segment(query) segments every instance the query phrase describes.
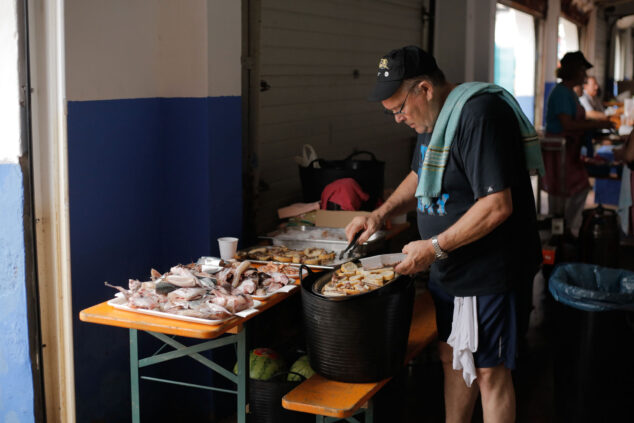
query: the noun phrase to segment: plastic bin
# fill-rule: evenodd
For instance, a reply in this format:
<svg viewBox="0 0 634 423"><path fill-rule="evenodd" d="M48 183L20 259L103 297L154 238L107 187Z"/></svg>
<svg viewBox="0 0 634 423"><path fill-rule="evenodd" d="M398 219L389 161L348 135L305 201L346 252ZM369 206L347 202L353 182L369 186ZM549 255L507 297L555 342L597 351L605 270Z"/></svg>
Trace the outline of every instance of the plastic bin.
<svg viewBox="0 0 634 423"><path fill-rule="evenodd" d="M634 350L634 272L580 263L566 263L556 267L549 280L549 290L554 298L554 396L558 422L618 422L624 416L631 415L631 401L634 396L634 361L632 357Z"/></svg>
<svg viewBox="0 0 634 423"><path fill-rule="evenodd" d="M250 423L308 423L314 421L313 415L290 411L283 408L281 402L284 395L299 385L306 378L302 375L291 372L283 372L275 375L270 380L264 380L250 379L249 384L249 401L251 414ZM292 373L300 377L301 381L291 382L287 381L287 376Z"/></svg>

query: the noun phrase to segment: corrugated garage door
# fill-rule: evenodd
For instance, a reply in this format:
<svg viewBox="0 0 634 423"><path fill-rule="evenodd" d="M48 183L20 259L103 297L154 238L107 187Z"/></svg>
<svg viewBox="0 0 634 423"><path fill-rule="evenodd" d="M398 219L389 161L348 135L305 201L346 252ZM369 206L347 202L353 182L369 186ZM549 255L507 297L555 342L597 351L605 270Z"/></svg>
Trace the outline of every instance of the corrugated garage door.
<svg viewBox="0 0 634 423"><path fill-rule="evenodd" d="M260 233L273 227L277 222L276 209L302 200L298 169L292 157L299 155L303 144L311 144L320 156L329 159L342 159L354 150L369 150L386 163L385 187L395 187L408 171L414 133L410 128L396 125L392 118L381 113L381 105L366 100L374 82L379 57L394 48L410 44L420 45L422 36L422 0L379 1L359 0L262 0L259 48L259 87L250 87L261 91L250 109L257 125L255 142L258 155L259 190L256 202L256 230ZM261 86L269 88L262 92Z"/></svg>

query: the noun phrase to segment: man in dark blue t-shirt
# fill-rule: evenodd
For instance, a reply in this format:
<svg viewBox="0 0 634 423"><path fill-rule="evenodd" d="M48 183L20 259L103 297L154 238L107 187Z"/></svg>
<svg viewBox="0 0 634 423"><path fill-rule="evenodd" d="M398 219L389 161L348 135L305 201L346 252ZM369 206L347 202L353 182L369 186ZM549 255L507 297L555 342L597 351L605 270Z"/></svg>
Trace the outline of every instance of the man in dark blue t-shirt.
<svg viewBox="0 0 634 423"><path fill-rule="evenodd" d="M475 95L464 103L444 167L440 194L427 203L415 197L424 160L437 119L455 85L448 83L432 56L417 47L410 46L392 51L380 59L376 85L370 99L381 103L397 123L405 123L419 134L410 172L384 204L368 216L356 217L345 230L349 240L358 230L365 229L359 240L360 244L382 226L387 217L416 208L421 240L409 243L402 250L408 257L394 269L400 274L411 274L431 268L429 287L435 302L440 343L439 350L444 369L446 422L470 421L477 395L481 394L485 421L515 421L515 397L511 375L515 362L517 338L515 293L530 285L539 263L541 252L536 226L536 215L532 189L524 158L524 152L517 118L510 106L499 95L487 93ZM453 349L447 342L452 326L454 301L456 297L476 297L478 349L473 355L478 382L468 387L461 372L453 369Z"/></svg>

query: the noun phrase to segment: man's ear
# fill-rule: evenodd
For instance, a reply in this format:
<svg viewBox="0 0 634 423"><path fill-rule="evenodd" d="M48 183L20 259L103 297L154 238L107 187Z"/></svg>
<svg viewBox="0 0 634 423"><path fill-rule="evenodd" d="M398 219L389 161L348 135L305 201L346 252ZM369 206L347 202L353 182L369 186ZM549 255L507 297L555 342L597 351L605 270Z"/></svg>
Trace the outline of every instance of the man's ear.
<svg viewBox="0 0 634 423"><path fill-rule="evenodd" d="M434 87L430 82L426 80L423 80L418 83L418 87L419 91L425 95L427 101L430 101L433 97L434 91Z"/></svg>

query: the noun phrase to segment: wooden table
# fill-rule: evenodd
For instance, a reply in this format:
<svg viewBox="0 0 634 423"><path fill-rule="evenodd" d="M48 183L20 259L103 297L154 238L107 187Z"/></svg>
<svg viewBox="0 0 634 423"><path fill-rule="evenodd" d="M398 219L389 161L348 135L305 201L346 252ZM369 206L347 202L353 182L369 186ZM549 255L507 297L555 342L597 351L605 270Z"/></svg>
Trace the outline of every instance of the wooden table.
<svg viewBox="0 0 634 423"><path fill-rule="evenodd" d="M237 395L237 411L238 423L246 423L246 410L248 386L248 367L247 322L300 290L299 286L290 292L282 292L261 301L258 311L243 318L234 317L217 325L194 323L163 317L158 317L117 309L104 302L80 311L79 317L81 321L125 328L129 329L130 349L132 423L140 423L139 379L179 385L228 393ZM191 384L186 382L163 379L139 375L139 369L178 358L188 356L236 384L236 390L230 390L209 386ZM237 349L238 375L206 358L201 353L235 343ZM139 329L160 340L164 345L153 354L145 358L140 358L137 338ZM205 341L188 347L174 339L174 336L200 339ZM167 346L174 348L170 352L161 352Z"/></svg>

